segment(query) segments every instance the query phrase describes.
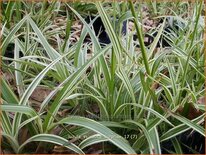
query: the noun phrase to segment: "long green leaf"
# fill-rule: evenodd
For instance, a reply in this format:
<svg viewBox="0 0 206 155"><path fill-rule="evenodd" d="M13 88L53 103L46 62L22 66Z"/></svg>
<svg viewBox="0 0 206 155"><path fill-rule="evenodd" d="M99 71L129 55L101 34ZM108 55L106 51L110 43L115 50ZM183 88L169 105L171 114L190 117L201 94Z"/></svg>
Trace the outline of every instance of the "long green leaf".
<svg viewBox="0 0 206 155"><path fill-rule="evenodd" d="M15 61L14 64L16 70L15 71L15 76L17 88L20 98L21 97L24 91L23 84L23 78L21 72L17 71L22 69L20 69L21 66L19 65L21 64ZM19 59L19 53L20 53L19 49L19 45L17 40L15 40L15 45L14 54L14 58L15 60Z"/></svg>
<svg viewBox="0 0 206 155"><path fill-rule="evenodd" d="M2 53L0 54L4 55L7 45L9 44L15 34L21 27L28 18L29 15L27 15L17 24L16 25L13 29L12 29L4 40L1 46L1 51Z"/></svg>
<svg viewBox="0 0 206 155"><path fill-rule="evenodd" d="M120 63L121 55L121 50L122 52L120 42L116 34L108 17L103 7L102 6L101 2L97 2L96 5L97 8L101 18L106 30L107 30L109 37L110 38L114 49L114 53L115 53L117 59L117 63Z"/></svg>
<svg viewBox="0 0 206 155"><path fill-rule="evenodd" d="M154 146L155 145L151 142L153 142L149 133L145 127L141 124L137 122L130 120L125 120L127 121L122 121L128 124L132 124L140 128L141 128L141 129L143 132L146 138L149 145L150 154L153 154L156 153L154 154L158 153L153 151L155 151Z"/></svg>
<svg viewBox="0 0 206 155"><path fill-rule="evenodd" d="M155 154L161 154L161 149L160 145L159 136L157 129L157 127L155 127L150 131L149 132L153 145L154 145L154 150Z"/></svg>
<svg viewBox="0 0 206 155"><path fill-rule="evenodd" d="M29 17L28 18L28 19L30 23L31 26L37 35L46 51L49 56L53 61L59 58L60 57L62 56L56 51L56 50L51 47L47 41L47 40L43 35L42 33L33 20ZM57 62L56 67L58 71L58 73L62 79L65 79L66 78L66 74L65 74L63 66L59 63L58 64ZM60 59L59 60L60 62Z"/></svg>
<svg viewBox="0 0 206 155"><path fill-rule="evenodd" d="M107 138L100 135L100 134L97 134L93 135L89 137L82 141L79 145L80 148L83 149L91 145L103 142L108 141L108 139Z"/></svg>
<svg viewBox="0 0 206 155"><path fill-rule="evenodd" d="M205 137L205 129L201 126L184 117L177 115L172 113L171 116L172 116L186 125L191 128L198 132Z"/></svg>
<svg viewBox="0 0 206 155"><path fill-rule="evenodd" d="M2 111L12 112L16 112L23 113L27 115L29 115L33 117L37 115L38 114L34 111L35 110L27 106L23 105L17 105L5 104L1 104L0 106Z"/></svg>
<svg viewBox="0 0 206 155"><path fill-rule="evenodd" d="M15 140L17 139L15 139L11 136L10 135L3 132L2 133L1 132L2 136L8 140L15 153L19 152L18 151L19 145L17 141Z"/></svg>
<svg viewBox="0 0 206 155"><path fill-rule="evenodd" d="M99 134L108 139L108 141L109 141L124 151L129 154L136 154L135 152L125 139L114 132L108 128L97 122L93 120L87 118L75 116L72 116L65 118L53 125L64 124L75 125L84 127L89 129Z"/></svg>
<svg viewBox="0 0 206 155"><path fill-rule="evenodd" d="M169 130L160 137L160 140L161 142L172 138L190 129L190 127L184 124L180 124L180 125L174 127ZM196 124L201 121L202 123L204 120L205 114L202 115L191 121L192 122L195 124Z"/></svg>
<svg viewBox="0 0 206 155"><path fill-rule="evenodd" d="M16 96L10 87L4 79L3 77L1 80L1 94L3 99L7 102L11 104L18 104L19 102Z"/></svg>
<svg viewBox="0 0 206 155"><path fill-rule="evenodd" d="M150 59L153 54L154 51L160 38L162 33L164 29L166 18L165 18L162 24L162 25L158 31L157 35L154 39L154 40L151 45L149 52L148 60L149 59Z"/></svg>
<svg viewBox="0 0 206 155"><path fill-rule="evenodd" d="M67 55L63 55L65 56L62 56L57 59L51 63L40 72L35 78L26 90L21 99L19 103L19 105L26 105L28 104L28 100L31 95L37 86L44 77L49 70L64 57ZM17 134L18 132L18 127L21 121L21 114L19 114L17 113L14 118L13 124L12 131L13 134Z"/></svg>
<svg viewBox="0 0 206 155"><path fill-rule="evenodd" d="M36 135L32 137L27 140L19 147L18 152L19 153L21 153L22 150L28 143L36 141L41 142L47 142L60 145L72 150L77 153L80 154L84 154L84 152L78 147L74 144L69 142L67 139L61 137L56 135L46 134L40 134Z"/></svg>
<svg viewBox="0 0 206 155"><path fill-rule="evenodd" d="M53 121L55 119L51 116L53 115L54 117L57 113L61 105L63 100L65 99L68 94L69 96L68 92L74 87L76 83L77 85L77 80L81 77L88 67L93 63L105 52L112 46L108 45L98 53L96 54L87 62L74 74L73 74L66 79L66 82L69 78L69 80L64 86L58 94L49 110L49 113L47 115L45 119L44 126L44 131L47 131L49 127Z"/></svg>
<svg viewBox="0 0 206 155"><path fill-rule="evenodd" d="M141 51L145 67L146 71L148 75L151 75L149 64L148 59L146 48L144 44L144 41L140 26L139 25L135 9L133 2L130 0L129 2L132 14L134 18L134 22L137 33L137 34L140 44Z"/></svg>
<svg viewBox="0 0 206 155"><path fill-rule="evenodd" d="M118 114L120 114L125 107L131 105L141 108L150 112L156 116L157 117L166 122L172 126L175 126L163 116L154 110L148 107L146 107L136 103L126 103L124 104L119 107L117 107L119 108L115 111L114 116L118 116Z"/></svg>
<svg viewBox="0 0 206 155"><path fill-rule="evenodd" d="M78 12L68 5L67 5L75 14L81 21L84 25L88 32L91 38L95 48L94 52L97 53L99 53L101 49L100 45L97 38L94 33L91 29L89 25L86 22L81 16ZM105 79L107 83L108 88L110 87L111 73L110 73L108 68L108 64L107 64L105 59L104 56L100 56L99 60L101 64L102 70L103 68L103 73L105 77Z"/></svg>

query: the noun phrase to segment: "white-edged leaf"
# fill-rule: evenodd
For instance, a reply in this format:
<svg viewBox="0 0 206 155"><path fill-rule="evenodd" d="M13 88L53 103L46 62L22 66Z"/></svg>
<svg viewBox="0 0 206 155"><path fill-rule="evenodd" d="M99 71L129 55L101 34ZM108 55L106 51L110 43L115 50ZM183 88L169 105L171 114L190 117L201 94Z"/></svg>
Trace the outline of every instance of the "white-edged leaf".
<svg viewBox="0 0 206 155"><path fill-rule="evenodd" d="M129 144L125 139L108 128L101 124L93 120L87 118L76 116L70 116L66 118L65 118L58 122L54 124L54 126L59 124L63 124L74 125L81 126L89 129L95 132L108 139L108 141L109 141L124 151L129 154L136 154L135 152Z"/></svg>
<svg viewBox="0 0 206 155"><path fill-rule="evenodd" d="M79 145L80 148L83 149L91 145L103 142L108 141L108 139L103 136L100 135L100 134L97 134L93 135L89 137L82 141Z"/></svg>
<svg viewBox="0 0 206 155"><path fill-rule="evenodd" d="M27 140L19 147L18 152L19 153L21 153L22 150L28 143L36 141L41 142L47 142L60 145L61 146L63 146L74 151L75 152L79 154L84 154L84 153L79 147L72 143L67 140L66 139L56 135L48 134L39 134L37 135L36 135L32 137Z"/></svg>

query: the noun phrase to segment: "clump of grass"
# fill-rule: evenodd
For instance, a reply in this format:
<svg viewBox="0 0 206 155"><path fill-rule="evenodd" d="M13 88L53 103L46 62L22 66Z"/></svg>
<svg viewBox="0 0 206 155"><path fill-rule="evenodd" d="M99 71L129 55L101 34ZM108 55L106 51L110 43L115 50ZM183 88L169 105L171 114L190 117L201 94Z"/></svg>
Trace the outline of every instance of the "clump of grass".
<svg viewBox="0 0 206 155"><path fill-rule="evenodd" d="M205 113L205 105L199 104L204 95L204 83L205 77L203 73L204 69L203 34L204 26L202 14L203 2L194 2L193 16L185 19L178 14L172 17L184 23L183 28L180 24L177 33L165 31L166 20L168 16L157 10L158 6L164 11L164 4L146 3L143 4L154 9L154 16L160 15L164 22L156 30L157 34L150 46L144 45L144 32L141 26L141 14L137 14L136 10L142 7L141 3L137 4L130 1L120 3L96 2L83 5L79 3L47 2L30 3L26 2L2 2L3 14L3 25L1 33L3 37L1 48L2 52L2 64L3 72L12 72L16 89L12 88L6 78L2 77L2 123L3 149L9 150L13 153L28 153L27 146L33 145L30 153L42 153L41 151L51 151L54 145L60 145L76 153L82 154L86 153L85 149L95 144L101 144L103 153L126 153L130 154L141 153L161 154L165 152L183 154L185 150L185 144L191 152L198 153L192 146L181 141L180 136L186 132L192 130L205 138L205 130L203 126ZM102 21L111 42L110 44L102 46L92 27L93 20L88 24L84 19L86 9L98 15ZM36 110L33 106L30 97L39 85L52 89L49 95L45 97ZM121 34L121 26L123 21L133 21L140 48L137 48L132 34L128 31L125 35ZM76 34L72 28L74 21L79 19L83 26L78 40L73 44L71 38ZM156 48L159 40L163 35L171 47L165 47ZM8 47L12 42L14 46L14 54L11 58L6 57ZM54 19L60 17L68 22L59 27L55 24ZM184 7L188 3L175 3L167 2L174 6ZM58 114L65 109L73 109L64 116ZM84 43L85 38L89 35L91 43ZM166 141L172 142L168 149L165 145ZM115 145L109 148L104 147L111 143ZM87 56L89 49L91 57ZM85 118L88 116L96 119ZM26 133L21 137L22 132ZM177 12L174 8L173 13ZM134 138L130 137L135 134Z"/></svg>

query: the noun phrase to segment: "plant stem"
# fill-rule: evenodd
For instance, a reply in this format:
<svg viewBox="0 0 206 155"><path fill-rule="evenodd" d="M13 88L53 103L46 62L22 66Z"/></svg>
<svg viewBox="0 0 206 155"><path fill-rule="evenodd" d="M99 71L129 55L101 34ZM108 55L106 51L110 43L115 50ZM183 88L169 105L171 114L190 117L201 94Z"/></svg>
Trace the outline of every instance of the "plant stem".
<svg viewBox="0 0 206 155"><path fill-rule="evenodd" d="M137 16L135 12L134 6L131 0L129 2L132 14L134 18L134 22L136 30L137 30L137 34L139 41L142 55L146 71L149 76L151 73L149 67L148 59L147 56L147 52L145 48L144 41L141 31L139 24L137 20Z"/></svg>

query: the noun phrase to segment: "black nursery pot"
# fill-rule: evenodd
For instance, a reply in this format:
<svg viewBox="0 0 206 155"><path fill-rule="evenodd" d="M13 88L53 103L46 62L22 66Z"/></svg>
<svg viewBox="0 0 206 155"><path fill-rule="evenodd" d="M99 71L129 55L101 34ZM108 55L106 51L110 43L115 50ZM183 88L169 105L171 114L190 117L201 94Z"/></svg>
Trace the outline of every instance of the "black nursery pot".
<svg viewBox="0 0 206 155"><path fill-rule="evenodd" d="M12 58L13 60L14 56L14 47L15 47L14 43L10 43L7 47L3 56L8 58ZM20 50L19 55L19 57L23 57L23 54ZM9 60L7 61L5 62L9 64L13 61Z"/></svg>
<svg viewBox="0 0 206 155"><path fill-rule="evenodd" d="M100 17L95 18L94 16L89 16L85 19L87 23L89 23L93 20L95 19L92 26L93 26L95 33L96 36L98 36L99 41L101 45L103 45L111 43L110 39L107 33L103 23ZM157 36L158 32L156 32L151 35L145 34L145 36L143 37L147 38L147 41L144 42L145 46L150 46L154 40L155 37ZM165 37L161 36L158 42L156 47L171 47L169 43L167 42L169 42ZM125 20L122 24L122 34L125 35L126 35L127 30L127 23ZM178 27L176 25L174 28L170 26L166 26L164 29L165 32L169 33L173 31L173 29L178 29ZM134 35L133 38L135 42L138 38L137 35ZM160 24L164 21L160 20L159 24ZM137 45L135 46L139 47L141 46Z"/></svg>
<svg viewBox="0 0 206 155"><path fill-rule="evenodd" d="M97 36L98 36L99 42L102 46L103 45L111 43L110 39L107 33L103 23L100 17L97 17L96 20L94 16L90 16L92 17L88 17L84 20L88 23L89 23L93 20L95 19L95 20L92 25L94 29L96 37ZM126 34L126 21L123 22L122 30L122 34Z"/></svg>

